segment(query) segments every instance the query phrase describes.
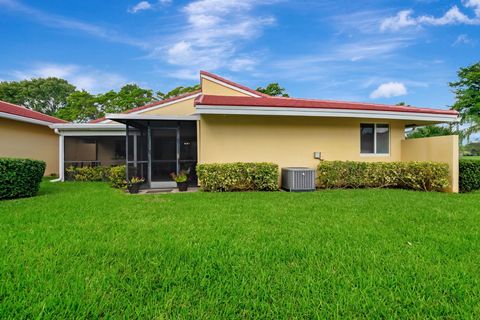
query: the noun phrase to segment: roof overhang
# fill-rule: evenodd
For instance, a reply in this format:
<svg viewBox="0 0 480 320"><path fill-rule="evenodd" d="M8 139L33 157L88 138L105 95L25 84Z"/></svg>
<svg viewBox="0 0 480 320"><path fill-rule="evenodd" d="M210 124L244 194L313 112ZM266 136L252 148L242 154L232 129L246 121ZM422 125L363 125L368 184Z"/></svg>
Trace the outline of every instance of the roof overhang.
<svg viewBox="0 0 480 320"><path fill-rule="evenodd" d="M196 109L196 114L241 115L287 116L329 117L352 118L361 118L382 119L401 120L440 123L450 123L459 121L457 115L448 114L405 112L386 111L370 110L333 109L321 108L299 108L277 107L241 106L237 106L201 105L197 104Z"/></svg>
<svg viewBox="0 0 480 320"><path fill-rule="evenodd" d="M68 123L66 124L56 124L50 125L50 128L54 129L56 133L65 136L125 136L126 128L124 124L107 124L75 123Z"/></svg>
<svg viewBox="0 0 480 320"><path fill-rule="evenodd" d="M12 114L4 112L0 112L0 118L4 118L6 119L24 122L32 124L47 126L53 125L52 124L52 122L49 122L22 116Z"/></svg>

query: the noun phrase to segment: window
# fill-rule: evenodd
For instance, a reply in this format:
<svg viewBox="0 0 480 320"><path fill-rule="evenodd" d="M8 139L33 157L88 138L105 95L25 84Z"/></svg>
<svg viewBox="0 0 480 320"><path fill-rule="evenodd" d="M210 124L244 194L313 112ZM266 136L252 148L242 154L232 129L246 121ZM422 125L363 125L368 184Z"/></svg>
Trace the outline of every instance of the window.
<svg viewBox="0 0 480 320"><path fill-rule="evenodd" d="M389 124L361 124L361 154L389 154Z"/></svg>

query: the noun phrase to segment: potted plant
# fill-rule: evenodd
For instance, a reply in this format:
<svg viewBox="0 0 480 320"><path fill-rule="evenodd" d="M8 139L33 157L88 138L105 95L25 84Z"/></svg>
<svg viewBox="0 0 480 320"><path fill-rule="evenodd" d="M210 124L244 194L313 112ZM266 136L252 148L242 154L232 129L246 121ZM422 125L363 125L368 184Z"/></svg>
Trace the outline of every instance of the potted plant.
<svg viewBox="0 0 480 320"><path fill-rule="evenodd" d="M145 181L144 178L140 177L133 177L126 181L127 188L130 194L137 194L141 185Z"/></svg>
<svg viewBox="0 0 480 320"><path fill-rule="evenodd" d="M173 172L170 175L172 178L177 184L179 191L187 191L188 187L188 176L186 172L182 170L177 174Z"/></svg>

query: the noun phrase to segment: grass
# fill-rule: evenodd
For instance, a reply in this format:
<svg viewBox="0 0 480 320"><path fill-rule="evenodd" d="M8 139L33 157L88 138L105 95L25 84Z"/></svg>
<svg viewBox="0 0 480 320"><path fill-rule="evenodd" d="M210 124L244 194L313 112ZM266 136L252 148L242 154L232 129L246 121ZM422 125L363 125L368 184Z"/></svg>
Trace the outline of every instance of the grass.
<svg viewBox="0 0 480 320"><path fill-rule="evenodd" d="M0 201L0 318L190 318L194 319L279 318L480 318L480 193L458 195L391 190L337 190L308 193L202 193L130 196L101 183L44 183L36 198Z"/></svg>

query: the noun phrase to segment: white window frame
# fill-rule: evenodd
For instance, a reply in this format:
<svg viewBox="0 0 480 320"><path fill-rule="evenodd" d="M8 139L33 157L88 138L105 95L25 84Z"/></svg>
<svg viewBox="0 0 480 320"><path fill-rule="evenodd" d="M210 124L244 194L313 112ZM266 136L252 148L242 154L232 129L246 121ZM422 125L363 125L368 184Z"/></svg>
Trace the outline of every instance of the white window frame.
<svg viewBox="0 0 480 320"><path fill-rule="evenodd" d="M374 138L374 152L372 153L362 153L361 150L361 139L362 141L361 129L360 132L360 155L369 157L370 156L374 156L385 157L390 156L391 144L391 125L388 123L360 123L360 130L363 124L364 125L372 125L374 126L374 130L373 134ZM388 127L388 152L386 153L377 153L377 125L389 126Z"/></svg>

